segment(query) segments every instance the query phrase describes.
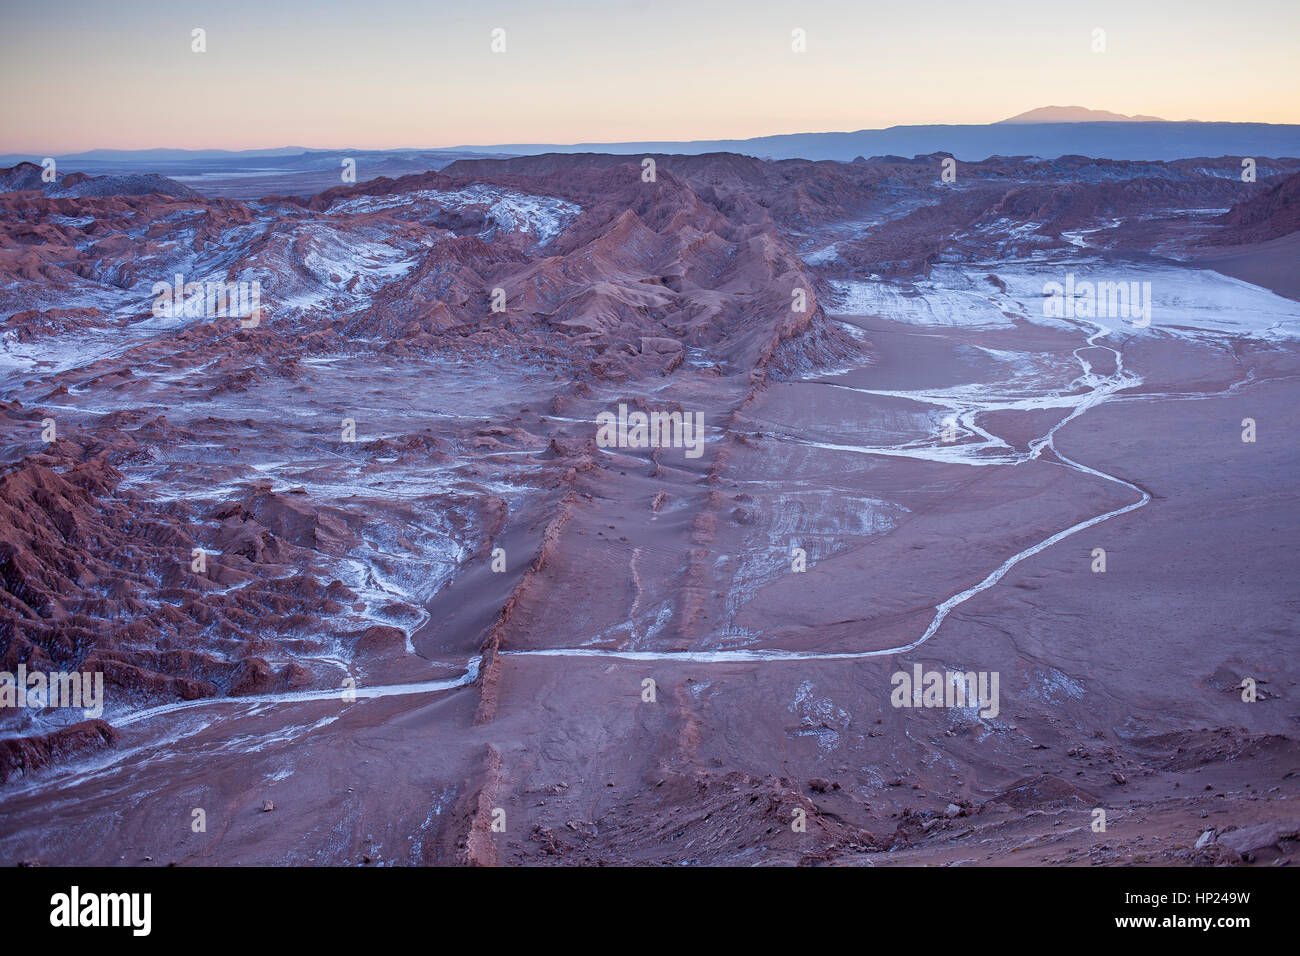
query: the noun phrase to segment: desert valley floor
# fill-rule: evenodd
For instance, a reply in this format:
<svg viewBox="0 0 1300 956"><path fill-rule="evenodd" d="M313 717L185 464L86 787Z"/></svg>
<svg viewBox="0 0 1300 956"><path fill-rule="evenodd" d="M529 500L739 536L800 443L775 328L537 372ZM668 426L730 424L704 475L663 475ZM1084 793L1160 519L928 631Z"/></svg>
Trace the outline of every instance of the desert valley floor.
<svg viewBox="0 0 1300 956"><path fill-rule="evenodd" d="M71 177L44 189L23 166L0 174L0 325L13 332L0 355L0 668L103 671L106 707L99 721L49 710L0 723L0 862L83 864L1214 864L1292 860L1300 830L1300 585L1294 548L1300 528L1300 303L1294 297L1295 236L1277 223L1295 212L1299 162L1262 160L1259 188L1245 192L1231 160L1152 162L987 160L942 184L938 159L774 163L721 154L660 158L654 183L627 157L589 155L458 161L439 172L339 187L311 196L204 197L169 180ZM598 445L596 416L619 407L703 414L703 452ZM153 283L260 280L261 321L151 315ZM997 710L894 707L891 676L922 669L999 674ZM1071 276L1147 287L1151 319L1044 316L1044 285Z"/></svg>

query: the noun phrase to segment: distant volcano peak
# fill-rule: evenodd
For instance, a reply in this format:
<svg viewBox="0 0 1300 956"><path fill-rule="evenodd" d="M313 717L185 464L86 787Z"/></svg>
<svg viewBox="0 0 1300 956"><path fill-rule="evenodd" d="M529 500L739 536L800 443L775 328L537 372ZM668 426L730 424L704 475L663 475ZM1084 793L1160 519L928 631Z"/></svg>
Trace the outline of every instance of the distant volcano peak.
<svg viewBox="0 0 1300 956"><path fill-rule="evenodd" d="M1148 115L1126 115L1103 110L1095 110L1078 106L1047 106L1028 111L998 122L992 125L1026 123L1129 122L1168 122L1162 118Z"/></svg>

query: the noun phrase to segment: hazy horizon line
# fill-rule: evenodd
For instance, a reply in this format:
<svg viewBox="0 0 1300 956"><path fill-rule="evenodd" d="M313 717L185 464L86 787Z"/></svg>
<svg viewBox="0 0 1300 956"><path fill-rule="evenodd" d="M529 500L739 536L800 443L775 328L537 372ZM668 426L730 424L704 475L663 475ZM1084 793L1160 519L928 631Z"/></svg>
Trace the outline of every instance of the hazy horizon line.
<svg viewBox="0 0 1300 956"><path fill-rule="evenodd" d="M1296 126L1300 121L1288 123L1248 120L1157 119L1153 120L1091 120L1008 123L1007 118L983 123L921 123L847 129L802 129L792 132L763 133L741 137L730 136L686 139L656 138L596 140L512 142L444 145L365 145L326 146L291 143L287 144L228 147L187 147L162 145L131 147L104 147L92 146L55 152L40 150L0 147L0 156L39 155L57 157L95 152L114 153L136 153L166 151L189 153L238 153L295 150L324 152L355 151L381 152L388 151L487 151L519 146L551 146L564 147L587 146L614 146L628 144L739 142L788 136L848 134L905 128L1011 126L1078 125L1112 125L1133 126L1161 124Z"/></svg>

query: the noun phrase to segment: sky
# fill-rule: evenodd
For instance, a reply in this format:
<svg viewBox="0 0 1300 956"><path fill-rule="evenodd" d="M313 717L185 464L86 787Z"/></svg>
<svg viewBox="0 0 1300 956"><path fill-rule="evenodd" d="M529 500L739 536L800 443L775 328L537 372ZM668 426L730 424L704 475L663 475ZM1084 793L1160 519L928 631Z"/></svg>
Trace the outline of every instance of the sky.
<svg viewBox="0 0 1300 956"><path fill-rule="evenodd" d="M313 147L369 149L473 145L715 139L936 123L985 124L1043 105L1071 105L1180 120L1300 123L1300 0L1067 2L1046 0L802 0L798 2L637 0L418 2L411 0L98 0L0 1L0 69L6 93L0 101L0 152L56 155L88 149ZM206 51L192 51L194 29L205 30ZM505 52L492 52L493 30L504 30ZM805 31L806 52L792 50L795 29ZM1105 52L1094 52L1094 30L1104 30Z"/></svg>

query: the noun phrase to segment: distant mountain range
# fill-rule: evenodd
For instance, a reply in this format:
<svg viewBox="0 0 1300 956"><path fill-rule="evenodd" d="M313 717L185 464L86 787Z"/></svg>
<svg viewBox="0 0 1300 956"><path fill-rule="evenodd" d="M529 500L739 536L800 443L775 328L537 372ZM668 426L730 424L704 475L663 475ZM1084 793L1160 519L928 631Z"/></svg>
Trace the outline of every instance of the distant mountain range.
<svg viewBox="0 0 1300 956"><path fill-rule="evenodd" d="M1044 111L1034 111L1006 121L984 125L943 125L897 126L886 129L765 136L750 139L678 142L551 144L508 144L490 147L466 146L460 149L529 155L548 152L663 153L696 154L715 152L731 152L763 158L851 161L856 158L891 156L909 157L945 153L970 162L997 156L1025 156L1053 159L1072 154L1102 159L1164 161L1201 157L1300 157L1300 125L1167 121L1136 117L1113 120L1091 118L1082 121L1046 122L1034 117Z"/></svg>
<svg viewBox="0 0 1300 956"><path fill-rule="evenodd" d="M768 159L851 160L887 156L911 157L945 153L970 162L996 156L1023 156L1053 159L1070 154L1102 159L1164 161L1200 157L1300 157L1300 125L1287 124L1169 121L1146 115L1131 116L1074 106L1047 106L987 125L919 125L870 130L789 134L741 139L560 144L528 143L423 149L356 150L289 147L240 151L155 149L133 151L95 150L57 157L60 166L92 173L157 172L172 175L199 170L229 172L247 169L274 173L338 166L338 156L381 157L388 163L403 165L413 163L436 169L458 158L586 152L622 154L689 154L728 152ZM42 157L29 154L0 155L0 166L24 161L40 162Z"/></svg>

